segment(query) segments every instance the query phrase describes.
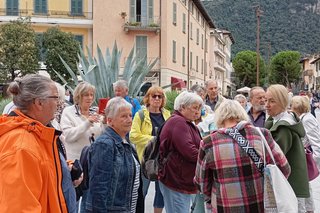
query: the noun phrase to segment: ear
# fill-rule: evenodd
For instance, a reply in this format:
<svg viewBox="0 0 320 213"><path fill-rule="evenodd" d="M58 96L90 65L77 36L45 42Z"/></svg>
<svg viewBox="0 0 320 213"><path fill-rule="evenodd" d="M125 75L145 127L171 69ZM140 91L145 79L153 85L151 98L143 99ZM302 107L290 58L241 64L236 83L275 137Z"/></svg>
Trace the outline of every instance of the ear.
<svg viewBox="0 0 320 213"><path fill-rule="evenodd" d="M42 100L38 98L37 97L34 101L33 106L34 104L35 109L39 110L43 110L43 100Z"/></svg>
<svg viewBox="0 0 320 213"><path fill-rule="evenodd" d="M112 122L112 118L107 118L105 119L108 125L109 123L111 126Z"/></svg>

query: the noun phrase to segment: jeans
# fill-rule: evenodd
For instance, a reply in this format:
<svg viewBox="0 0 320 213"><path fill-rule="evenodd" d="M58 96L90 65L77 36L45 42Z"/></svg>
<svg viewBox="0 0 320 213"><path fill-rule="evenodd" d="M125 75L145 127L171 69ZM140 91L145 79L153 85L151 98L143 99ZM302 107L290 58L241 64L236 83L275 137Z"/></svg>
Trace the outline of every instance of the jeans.
<svg viewBox="0 0 320 213"><path fill-rule="evenodd" d="M155 181L155 194L153 203L153 207L156 208L164 208L164 203L162 194L160 190L158 181ZM143 187L143 194L144 198L146 197L150 183L150 180L149 180L142 175Z"/></svg>
<svg viewBox="0 0 320 213"><path fill-rule="evenodd" d="M83 193L80 205L80 213L85 213L87 212L86 208L86 204L87 200L88 190L84 190Z"/></svg>
<svg viewBox="0 0 320 213"><path fill-rule="evenodd" d="M159 181L159 186L161 191L163 195L166 213L185 213L190 212L190 208L192 200L192 195L190 194L186 194L175 191L170 189L163 184Z"/></svg>
<svg viewBox="0 0 320 213"><path fill-rule="evenodd" d="M195 195L192 195L193 203L191 204L195 204L194 208L193 213L205 213L205 206L204 195L199 193Z"/></svg>

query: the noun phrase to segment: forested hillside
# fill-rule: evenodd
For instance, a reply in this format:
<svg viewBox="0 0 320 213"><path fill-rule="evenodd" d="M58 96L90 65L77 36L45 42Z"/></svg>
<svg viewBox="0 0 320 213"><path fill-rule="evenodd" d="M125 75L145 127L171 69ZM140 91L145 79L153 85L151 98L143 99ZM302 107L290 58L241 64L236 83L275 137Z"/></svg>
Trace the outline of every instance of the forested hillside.
<svg viewBox="0 0 320 213"><path fill-rule="evenodd" d="M256 45L256 31L257 21L254 7L259 3L262 11L260 36L261 44L261 51L262 55L266 56L268 51L267 42L271 42L271 48L272 54L285 50L294 50L299 51L302 55L320 52L320 0L269 0L263 1L241 0L208 0L202 2L211 16L215 23L216 27L229 30L235 39L235 43L232 47L232 58L238 52L244 50L251 50L255 51Z"/></svg>

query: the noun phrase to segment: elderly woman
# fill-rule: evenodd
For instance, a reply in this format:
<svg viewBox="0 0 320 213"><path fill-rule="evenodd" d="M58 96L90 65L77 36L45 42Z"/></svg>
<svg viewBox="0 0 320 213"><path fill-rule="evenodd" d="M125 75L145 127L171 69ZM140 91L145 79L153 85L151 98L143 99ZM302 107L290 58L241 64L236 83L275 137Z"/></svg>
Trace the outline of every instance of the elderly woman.
<svg viewBox="0 0 320 213"><path fill-rule="evenodd" d="M231 130L238 130L247 141L248 144L255 149L259 156L263 159L262 145L263 145L261 137L257 129L249 122L249 118L246 112L237 101L231 100L224 100L216 111L215 122L219 129L208 136L201 141L195 178L196 183L204 194L209 202L208 206L212 212L264 212L263 195L263 176L249 155L238 144L229 134ZM275 159L276 163L286 177L290 174L290 167L283 153L279 147L274 141L269 131L265 129L261 130L270 148ZM267 163L270 163L271 159L267 154L266 159Z"/></svg>
<svg viewBox="0 0 320 213"><path fill-rule="evenodd" d="M248 109L247 100L245 96L241 94L237 94L234 98L234 100L238 101L243 108L247 111Z"/></svg>
<svg viewBox="0 0 320 213"><path fill-rule="evenodd" d="M161 168L159 170L159 183L160 189L163 195L166 212L171 213L184 213L189 211L192 197L191 195L197 193L197 189L193 182L194 175L199 146L201 138L198 128L194 125L193 121L199 118L203 102L200 96L186 91L178 95L174 103L174 112L170 119L164 125L160 134L160 154L159 163Z"/></svg>
<svg viewBox="0 0 320 213"><path fill-rule="evenodd" d="M265 97L266 99L266 109L269 116L264 126L269 129L274 139L281 148L285 155L291 167L291 173L288 180L298 199L299 207L299 212L306 212L305 207L305 199L310 197L305 151L301 140L305 135L305 131L301 121L299 119L295 113L287 111L288 102L289 102L287 89L282 85L276 84L268 87Z"/></svg>
<svg viewBox="0 0 320 213"><path fill-rule="evenodd" d="M164 108L166 100L162 87L154 86L149 88L143 100L146 107L143 108L135 115L130 133L130 139L133 144L135 144L138 156L141 163L143 153L146 145L151 139L157 135L157 131L162 125L170 116L170 112ZM163 197L159 188L158 180L155 183L155 195L153 204L155 213L161 212L164 206ZM142 175L143 185L143 191L145 197L149 187L150 181L143 176Z"/></svg>
<svg viewBox="0 0 320 213"><path fill-rule="evenodd" d="M105 212L143 212L143 199L140 166L137 154L134 148L126 137L131 128L132 120L131 104L119 96L108 101L105 112L106 119L108 126L100 137L91 145L89 157L89 190L91 199L88 199L86 212L104 213Z"/></svg>
<svg viewBox="0 0 320 213"><path fill-rule="evenodd" d="M63 212L67 213L68 211L62 188L62 178L61 163L57 144L58 132L53 128L47 126L54 117L57 107L59 97L57 88L53 81L46 77L40 75L32 74L16 80L10 84L8 90L13 96L13 101L17 108L9 115L0 117L0 177L0 200L1 212Z"/></svg>
<svg viewBox="0 0 320 213"><path fill-rule="evenodd" d="M89 138L94 138L98 136L102 133L104 126L97 112L91 109L92 104L94 100L95 94L95 87L87 82L80 82L76 87L74 91L74 105L65 107L62 113L60 124L65 137L65 143L67 155L67 159L70 160L80 159L81 152L84 147L90 144ZM81 212L85 210L86 191L83 192L81 207Z"/></svg>

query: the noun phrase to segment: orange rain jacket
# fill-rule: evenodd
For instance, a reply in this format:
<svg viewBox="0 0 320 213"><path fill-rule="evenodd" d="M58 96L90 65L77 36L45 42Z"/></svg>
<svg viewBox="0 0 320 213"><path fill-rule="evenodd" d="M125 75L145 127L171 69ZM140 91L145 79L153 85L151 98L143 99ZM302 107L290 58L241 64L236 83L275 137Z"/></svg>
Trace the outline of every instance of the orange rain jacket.
<svg viewBox="0 0 320 213"><path fill-rule="evenodd" d="M26 116L16 109L15 112L18 116L1 116L0 119L0 213L14 213L18 212L31 213L68 213L67 208L62 189L62 171L56 141L59 134L52 128L47 127L37 121Z"/></svg>

